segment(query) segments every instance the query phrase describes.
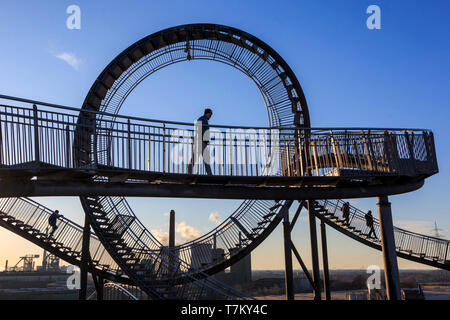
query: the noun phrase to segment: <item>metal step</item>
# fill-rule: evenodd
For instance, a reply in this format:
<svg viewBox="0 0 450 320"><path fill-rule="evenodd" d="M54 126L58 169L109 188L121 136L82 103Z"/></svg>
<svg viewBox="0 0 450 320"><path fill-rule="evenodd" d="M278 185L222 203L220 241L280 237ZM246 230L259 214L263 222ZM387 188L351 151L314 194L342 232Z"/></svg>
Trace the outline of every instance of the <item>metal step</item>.
<svg viewBox="0 0 450 320"><path fill-rule="evenodd" d="M252 229L254 232L257 231L264 229L266 229L264 227L260 226L258 227L252 228Z"/></svg>
<svg viewBox="0 0 450 320"><path fill-rule="evenodd" d="M272 216L278 214L275 212L270 212L270 213L263 216L263 219L266 219Z"/></svg>
<svg viewBox="0 0 450 320"><path fill-rule="evenodd" d="M280 203L278 203L276 204L269 209L271 211L273 211L283 205Z"/></svg>
<svg viewBox="0 0 450 320"><path fill-rule="evenodd" d="M126 264L133 264L133 265L137 263L140 259L136 258L126 258L124 259Z"/></svg>
<svg viewBox="0 0 450 320"><path fill-rule="evenodd" d="M112 227L112 225L111 224L102 222L103 223L97 223L97 225L100 229L102 231L111 231Z"/></svg>
<svg viewBox="0 0 450 320"><path fill-rule="evenodd" d="M106 232L102 232L102 235L107 238L112 239L121 239L121 236L116 233L112 232L107 230Z"/></svg>
<svg viewBox="0 0 450 320"><path fill-rule="evenodd" d="M10 223L17 224L22 224L23 226L24 222L23 221L13 218L15 217L10 217L6 220Z"/></svg>
<svg viewBox="0 0 450 320"><path fill-rule="evenodd" d="M122 253L122 252L119 251L124 251L123 253L128 253L132 252L133 251L132 249L128 247L123 247L125 248L117 249L117 250L118 253Z"/></svg>
<svg viewBox="0 0 450 320"><path fill-rule="evenodd" d="M102 205L98 200L86 199L86 203L90 206L95 206L99 208L102 208Z"/></svg>
<svg viewBox="0 0 450 320"><path fill-rule="evenodd" d="M104 221L104 222L109 221L109 220L110 219L105 216L95 216L95 220Z"/></svg>
<svg viewBox="0 0 450 320"><path fill-rule="evenodd" d="M33 234L33 235L40 238L42 241L42 238L47 238L48 236L48 235L39 231Z"/></svg>
<svg viewBox="0 0 450 320"><path fill-rule="evenodd" d="M107 214L106 213L103 209L99 208L91 207L90 209L92 213L97 213L103 215L103 216Z"/></svg>

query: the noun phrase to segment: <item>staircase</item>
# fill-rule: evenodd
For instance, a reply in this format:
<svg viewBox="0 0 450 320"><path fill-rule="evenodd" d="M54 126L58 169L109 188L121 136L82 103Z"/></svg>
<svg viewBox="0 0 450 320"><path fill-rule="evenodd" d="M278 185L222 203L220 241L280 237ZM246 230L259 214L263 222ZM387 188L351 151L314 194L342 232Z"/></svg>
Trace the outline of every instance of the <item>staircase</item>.
<svg viewBox="0 0 450 320"><path fill-rule="evenodd" d="M394 227L394 235L395 239L397 256L409 260L446 270L450 270L450 259L449 240L437 238L408 231L400 228ZM344 200L319 200L314 202L315 213L316 217L323 221L338 231L362 243L378 250L382 250L381 243L381 237L379 221L374 217L374 222L375 236L368 237L370 229L366 226L365 215L366 213L350 205L349 225L346 224L341 211Z"/></svg>
<svg viewBox="0 0 450 320"><path fill-rule="evenodd" d="M157 299L250 299L252 298L210 277L183 260L166 247L162 246L145 228L135 217L124 198L120 197L115 198L109 197L82 197L81 201L85 212L89 213L91 225L109 253L124 272L132 279L134 283L147 293L150 298Z"/></svg>
<svg viewBox="0 0 450 320"><path fill-rule="evenodd" d="M81 253L83 228L72 221L64 217L58 218L58 228L51 237L49 233L48 218L53 211L50 209L28 198L0 198L0 226L1 226L28 240L63 260L71 264L80 266L81 260ZM109 280L130 284L130 280L124 276L118 266L107 252L97 237L91 233L90 246L91 258L90 262L94 272Z"/></svg>

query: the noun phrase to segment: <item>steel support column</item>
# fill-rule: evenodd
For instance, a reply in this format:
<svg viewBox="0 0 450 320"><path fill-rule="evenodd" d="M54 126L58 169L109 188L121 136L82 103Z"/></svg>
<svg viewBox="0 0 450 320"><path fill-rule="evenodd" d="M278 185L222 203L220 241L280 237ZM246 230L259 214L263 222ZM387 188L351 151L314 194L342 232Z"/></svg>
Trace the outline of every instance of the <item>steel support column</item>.
<svg viewBox="0 0 450 320"><path fill-rule="evenodd" d="M90 224L89 219L87 213L85 216L85 221L83 230L82 249L80 269L80 281L79 300L86 300L87 294L87 288L88 272L90 255L89 251L90 239Z"/></svg>
<svg viewBox="0 0 450 320"><path fill-rule="evenodd" d="M103 300L104 286L105 282L103 278L104 277L99 276L97 277L98 287L96 288L97 292L97 300Z"/></svg>
<svg viewBox="0 0 450 320"><path fill-rule="evenodd" d="M397 260L397 256L395 248L395 243L391 206L387 196L380 196L377 204L378 208L380 229L381 234L382 250L384 262L384 268L386 287L386 293L388 300L400 300L401 298L399 275Z"/></svg>
<svg viewBox="0 0 450 320"><path fill-rule="evenodd" d="M103 300L103 289L104 281L102 277L96 274L95 269L93 266L92 261L89 262L90 265L91 273L95 288L95 289L97 296L97 300Z"/></svg>
<svg viewBox="0 0 450 320"><path fill-rule="evenodd" d="M321 300L321 293L320 274L320 270L318 254L317 233L316 227L316 223L314 211L314 200L308 200L308 209L310 232L311 249L312 261L313 274L314 286L314 300Z"/></svg>
<svg viewBox="0 0 450 320"><path fill-rule="evenodd" d="M286 300L294 300L293 279L293 266L292 261L291 238L291 228L289 220L289 212L287 211L284 216L283 221L283 234L284 242L285 264L285 276Z"/></svg>
<svg viewBox="0 0 450 320"><path fill-rule="evenodd" d="M323 272L324 286L325 296L326 300L331 300L330 288L329 275L328 254L327 249L326 228L326 226L323 220L322 220L320 225L321 235L322 252L323 268Z"/></svg>

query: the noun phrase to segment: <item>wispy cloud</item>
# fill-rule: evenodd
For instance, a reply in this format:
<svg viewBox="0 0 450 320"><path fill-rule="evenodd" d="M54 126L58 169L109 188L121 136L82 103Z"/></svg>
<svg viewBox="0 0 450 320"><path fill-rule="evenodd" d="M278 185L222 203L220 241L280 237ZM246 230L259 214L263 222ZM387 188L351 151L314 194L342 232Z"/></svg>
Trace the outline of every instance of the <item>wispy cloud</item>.
<svg viewBox="0 0 450 320"><path fill-rule="evenodd" d="M209 220L217 224L219 224L223 221L220 218L219 214L214 212L212 212L209 216Z"/></svg>
<svg viewBox="0 0 450 320"><path fill-rule="evenodd" d="M58 59L62 60L71 66L74 70L78 71L83 61L74 54L74 53L63 52L55 55Z"/></svg>
<svg viewBox="0 0 450 320"><path fill-rule="evenodd" d="M199 230L192 226L187 225L187 223L183 221L183 222L176 224L176 232L179 233L184 240L191 241L201 236L201 234Z"/></svg>

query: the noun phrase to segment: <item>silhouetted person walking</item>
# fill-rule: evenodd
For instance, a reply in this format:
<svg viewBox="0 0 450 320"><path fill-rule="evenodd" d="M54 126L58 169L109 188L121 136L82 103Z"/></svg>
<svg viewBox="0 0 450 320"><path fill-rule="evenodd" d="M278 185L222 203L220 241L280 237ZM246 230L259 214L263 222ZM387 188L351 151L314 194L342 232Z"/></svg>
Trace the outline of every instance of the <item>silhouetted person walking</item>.
<svg viewBox="0 0 450 320"><path fill-rule="evenodd" d="M369 237L371 237L372 233L374 238L378 239L375 232L374 227L374 222L371 210L369 210L367 214L365 216L366 221L366 225L370 228L369 233L366 235Z"/></svg>
<svg viewBox="0 0 450 320"><path fill-rule="evenodd" d="M350 215L350 207L349 202L345 202L342 207L341 209L344 220L344 223L347 225L351 224L350 223L349 219Z"/></svg>
<svg viewBox="0 0 450 320"><path fill-rule="evenodd" d="M207 174L212 175L210 163L209 149L205 154L205 150L208 146L210 138L209 135L209 120L213 113L211 109L207 108L204 111L204 115L198 118L196 125L195 135L194 140L194 145L193 156L188 166L188 173L192 175L193 167L194 163L196 163L201 154L203 156L203 160ZM201 137L199 136L200 134L199 126L201 126Z"/></svg>
<svg viewBox="0 0 450 320"><path fill-rule="evenodd" d="M60 215L58 210L56 210L49 216L48 221L49 225L52 227L52 231L50 232L49 236L52 236L54 232L55 232L57 228L57 224L56 223L58 218L63 216L61 215Z"/></svg>

